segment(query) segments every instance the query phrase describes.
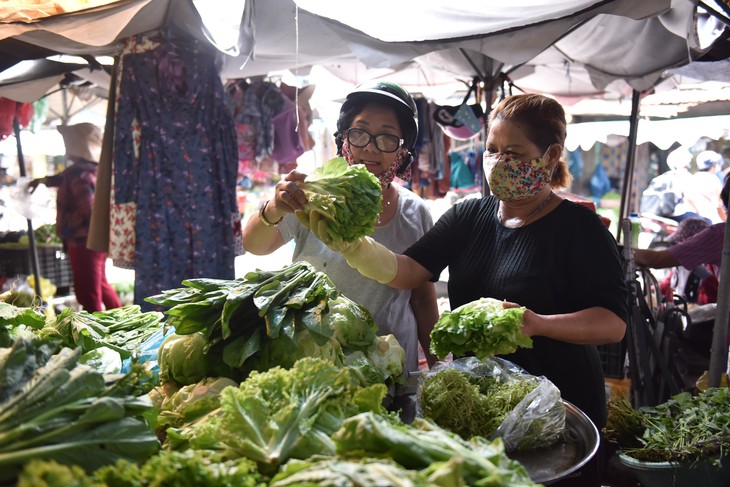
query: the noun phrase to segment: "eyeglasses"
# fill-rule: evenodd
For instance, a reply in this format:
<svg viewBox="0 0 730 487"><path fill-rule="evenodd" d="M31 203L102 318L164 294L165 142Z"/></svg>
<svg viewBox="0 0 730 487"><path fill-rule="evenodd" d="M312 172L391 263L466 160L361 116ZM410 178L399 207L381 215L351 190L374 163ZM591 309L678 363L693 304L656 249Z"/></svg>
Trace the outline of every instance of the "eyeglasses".
<svg viewBox="0 0 730 487"><path fill-rule="evenodd" d="M389 153L394 152L400 147L404 140L392 134L381 134L373 135L361 129L355 128L349 128L346 133L347 140L355 147L362 148L366 147L370 142L374 140L375 145L378 150Z"/></svg>

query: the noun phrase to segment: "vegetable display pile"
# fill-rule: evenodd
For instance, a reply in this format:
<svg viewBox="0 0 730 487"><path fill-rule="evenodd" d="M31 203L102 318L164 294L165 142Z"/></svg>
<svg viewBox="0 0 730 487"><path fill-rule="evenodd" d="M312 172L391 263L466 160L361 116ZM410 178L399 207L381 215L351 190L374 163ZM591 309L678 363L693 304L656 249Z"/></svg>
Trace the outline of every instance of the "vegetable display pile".
<svg viewBox="0 0 730 487"><path fill-rule="evenodd" d="M403 349L398 344L382 343L390 338L376 336L377 327L367 310L340 294L326 275L315 270L309 263L302 261L286 266L280 270L250 272L241 279L229 280L196 279L183 281L187 287L167 291L146 300L155 304L171 308L163 312L168 316L167 323L175 328L175 334L166 337L159 350L160 376L163 383L172 380L182 385L193 384L207 376L224 376L240 382L252 370L263 371L275 366L290 367L300 358L316 356L339 365L344 364L348 353L361 352L371 366L383 369L384 377L402 373L404 355L382 352L383 348Z"/></svg>
<svg viewBox="0 0 730 487"><path fill-rule="evenodd" d="M638 410L634 409L628 399L622 396L610 396L608 403L608 420L603 432L607 439L618 446L627 455L641 461L657 462L674 461L684 463L692 463L705 459L717 461L730 450L730 389L722 387L708 389L694 396L687 392L675 395L666 402L653 407L643 407Z"/></svg>
<svg viewBox="0 0 730 487"><path fill-rule="evenodd" d="M89 471L122 459L144 461L158 450L159 442L147 419L152 413L152 404L147 396L138 396L141 368L136 368L126 376L118 377L110 382L100 373L88 366L78 363L81 349L58 348L57 343L21 337L9 348L0 348L0 482L12 480L25 463L35 459L50 459L78 465Z"/></svg>
<svg viewBox="0 0 730 487"><path fill-rule="evenodd" d="M349 165L344 158L333 158L314 171L303 182L297 183L307 196L308 202L302 210L307 213L319 212L328 223L328 230L332 239L350 242L373 233L381 209L382 195L380 185L376 177L361 164Z"/></svg>
<svg viewBox="0 0 730 487"><path fill-rule="evenodd" d="M61 340L62 345L72 348L80 347L83 353L102 347L106 347L118 352L122 359L130 358L148 338L162 327L163 314L159 312L142 312L140 305L129 305L123 307L91 313L84 311L76 311L71 308L64 309L55 320L47 324L41 331L41 336Z"/></svg>
<svg viewBox="0 0 730 487"><path fill-rule="evenodd" d="M474 437L468 441L441 428L429 421L417 417L411 425L404 424L396 417L365 412L345 420L342 426L333 436L339 454L358 453L378 457L390 458L404 467L410 469L424 470L431 478L445 480L451 478L455 485L520 487L535 486L523 466L506 455L501 439L488 441L480 437ZM463 479L461 484L455 479Z"/></svg>
<svg viewBox="0 0 730 487"><path fill-rule="evenodd" d="M455 356L463 356L473 353L477 358L485 359L495 355L513 353L518 347L529 348L533 347L531 338L521 333L525 308L517 308L503 309L501 301L491 298L480 298L480 299L463 305L451 311L443 312L431 332L431 352L443 360L450 352Z"/></svg>
<svg viewBox="0 0 730 487"><path fill-rule="evenodd" d="M258 463L263 472L271 473L282 463L291 458L304 459L316 454L334 454L335 447L330 436L339 429L344 419L364 411L382 411L382 401L387 390L384 384L361 387L353 381L349 370L317 358L300 359L290 370L277 367L261 373L255 371L238 387L226 387L221 393L221 409L211 412L205 422L198 422L188 428L168 430L169 445L176 449L191 447L198 449L212 449L225 451L228 457L245 457Z"/></svg>

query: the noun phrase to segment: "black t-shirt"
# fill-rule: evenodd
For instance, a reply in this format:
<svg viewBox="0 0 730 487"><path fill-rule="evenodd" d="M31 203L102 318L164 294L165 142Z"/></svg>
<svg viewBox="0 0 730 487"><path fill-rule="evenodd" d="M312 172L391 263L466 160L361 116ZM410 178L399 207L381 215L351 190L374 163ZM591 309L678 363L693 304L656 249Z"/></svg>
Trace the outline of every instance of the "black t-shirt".
<svg viewBox="0 0 730 487"><path fill-rule="evenodd" d="M614 238L596 214L588 208L566 200L546 216L521 228L510 229L502 226L496 218L498 200L492 196L460 202L443 215L426 235L404 252L438 277L447 265L449 269L448 293L452 309L485 296L517 303L539 314L549 315L574 312L596 306L607 308L626 321L628 316L628 294L618 249ZM596 347L591 345L575 345L543 337L533 337L533 349L520 349L504 358L518 364L533 375L544 375L560 389L562 397L583 410L600 429L606 421L605 389L602 366Z"/></svg>

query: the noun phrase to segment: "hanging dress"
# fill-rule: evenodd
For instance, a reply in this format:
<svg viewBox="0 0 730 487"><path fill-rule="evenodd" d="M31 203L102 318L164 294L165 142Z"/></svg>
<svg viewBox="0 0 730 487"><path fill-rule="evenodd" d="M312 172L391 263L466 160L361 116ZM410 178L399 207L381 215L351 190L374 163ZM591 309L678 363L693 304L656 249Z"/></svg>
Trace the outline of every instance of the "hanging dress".
<svg viewBox="0 0 730 487"><path fill-rule="evenodd" d="M134 301L146 310L153 309L144 299L163 290L179 287L184 279L199 277L234 279L234 261L240 229L235 193L237 162L236 136L232 116L226 105L224 89L215 66L215 53L192 41L182 45L162 44L153 51L125 55L122 69L115 134L114 167L115 203L136 202L135 293ZM132 129L137 120L140 132L136 135Z"/></svg>

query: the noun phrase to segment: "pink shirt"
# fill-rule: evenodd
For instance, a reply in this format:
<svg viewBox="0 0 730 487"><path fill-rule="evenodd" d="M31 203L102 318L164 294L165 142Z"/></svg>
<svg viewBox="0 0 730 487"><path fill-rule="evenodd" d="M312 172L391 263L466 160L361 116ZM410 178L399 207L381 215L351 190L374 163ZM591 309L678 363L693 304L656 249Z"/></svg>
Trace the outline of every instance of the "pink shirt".
<svg viewBox="0 0 730 487"><path fill-rule="evenodd" d="M693 269L701 264L711 264L719 266L721 262L725 229L725 222L721 222L713 225L680 243L668 248L668 252L676 258L680 265L688 269Z"/></svg>

